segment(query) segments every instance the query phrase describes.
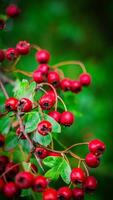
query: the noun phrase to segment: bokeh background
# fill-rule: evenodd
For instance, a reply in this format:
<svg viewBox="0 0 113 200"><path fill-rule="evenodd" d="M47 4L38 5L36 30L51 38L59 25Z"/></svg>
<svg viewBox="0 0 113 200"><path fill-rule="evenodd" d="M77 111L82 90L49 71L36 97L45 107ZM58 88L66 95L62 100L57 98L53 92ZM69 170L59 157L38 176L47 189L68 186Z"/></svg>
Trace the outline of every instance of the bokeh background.
<svg viewBox="0 0 113 200"><path fill-rule="evenodd" d="M98 138L102 140L106 143L107 149L102 159L102 163L98 169L91 170L91 174L95 174L99 182L98 190L92 195L86 197L87 200L104 200L108 199L108 195L112 194L113 182L113 156L112 145L113 141L112 128L112 112L113 103L112 99L113 95L112 91L113 55L113 1L99 0L100 1L94 0L43 0L21 1L0 0L0 14L4 14L5 7L10 3L16 2L22 10L21 15L17 18L8 20L7 25L5 30L0 32L0 48L7 48L11 46L13 47L19 40L27 40L49 50L52 54L52 58L50 64L52 65L60 61L69 60L79 60L84 63L88 71L92 76L92 85L88 88L84 88L82 93L76 95L66 94L62 95L66 103L69 110L73 111L76 115L76 123L69 129L63 129L60 139L65 145L70 145L74 142L88 141L94 138ZM18 65L18 68L25 70L32 71L38 66L34 58L34 50L29 56L25 56ZM81 71L79 67L71 65L62 67L65 75L72 78L76 78ZM9 74L9 76L13 76L13 78L26 78L22 75L18 74ZM81 152L81 155L84 154L84 148L80 148Z"/></svg>

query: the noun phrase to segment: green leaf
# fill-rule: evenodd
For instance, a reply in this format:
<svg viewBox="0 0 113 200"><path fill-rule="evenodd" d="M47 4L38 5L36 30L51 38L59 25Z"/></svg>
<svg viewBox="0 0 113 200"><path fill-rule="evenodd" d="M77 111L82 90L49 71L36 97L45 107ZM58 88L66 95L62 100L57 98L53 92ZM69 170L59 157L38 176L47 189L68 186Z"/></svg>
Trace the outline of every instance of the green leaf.
<svg viewBox="0 0 113 200"><path fill-rule="evenodd" d="M5 145L7 151L12 149L16 147L18 144L18 139L16 135L15 136L15 132L9 132L9 133L6 138Z"/></svg>
<svg viewBox="0 0 113 200"><path fill-rule="evenodd" d="M30 151L30 146L28 141L26 140L21 140L20 138L19 143L20 145L21 143L23 151L27 152L28 154Z"/></svg>
<svg viewBox="0 0 113 200"><path fill-rule="evenodd" d="M60 133L61 132L61 128L60 124L53 119L53 118L46 114L44 115L44 119L49 121L52 125L52 132L55 133Z"/></svg>
<svg viewBox="0 0 113 200"><path fill-rule="evenodd" d="M10 129L10 117L6 116L0 119L0 132L5 135L8 134L8 133Z"/></svg>
<svg viewBox="0 0 113 200"><path fill-rule="evenodd" d="M25 171L30 171L31 167L30 169L31 163L23 162L22 161L22 165Z"/></svg>
<svg viewBox="0 0 113 200"><path fill-rule="evenodd" d="M24 98L28 98L32 101L33 101L35 92L36 84L35 82L29 83L27 80L23 79L21 83L18 79L17 82L17 83L14 89L14 96L18 99Z"/></svg>
<svg viewBox="0 0 113 200"><path fill-rule="evenodd" d="M44 136L43 136L37 132L34 134L33 140L38 143L42 145L47 146L50 144L52 139L50 135Z"/></svg>
<svg viewBox="0 0 113 200"><path fill-rule="evenodd" d="M45 175L46 177L51 179L53 180L57 180L59 177L60 175L61 177L65 183L69 184L70 182L70 176L71 170L70 166L67 162L63 157L55 157L49 156L43 160L43 163L47 166L51 168L51 169L46 172Z"/></svg>
<svg viewBox="0 0 113 200"><path fill-rule="evenodd" d="M30 112L26 114L25 115L24 123L25 125L25 132L28 133L32 132L32 131L36 130L37 126L37 124L38 124L40 120L39 113L37 111L33 111L31 112Z"/></svg>

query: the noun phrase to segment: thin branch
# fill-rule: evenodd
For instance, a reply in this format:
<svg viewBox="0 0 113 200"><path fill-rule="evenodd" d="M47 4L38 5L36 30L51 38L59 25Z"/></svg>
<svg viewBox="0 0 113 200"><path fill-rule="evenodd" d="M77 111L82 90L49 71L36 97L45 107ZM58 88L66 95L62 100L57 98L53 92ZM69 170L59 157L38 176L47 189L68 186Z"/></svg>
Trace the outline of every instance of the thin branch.
<svg viewBox="0 0 113 200"><path fill-rule="evenodd" d="M3 93L7 100L9 98L8 94L1 80L0 81L0 86Z"/></svg>

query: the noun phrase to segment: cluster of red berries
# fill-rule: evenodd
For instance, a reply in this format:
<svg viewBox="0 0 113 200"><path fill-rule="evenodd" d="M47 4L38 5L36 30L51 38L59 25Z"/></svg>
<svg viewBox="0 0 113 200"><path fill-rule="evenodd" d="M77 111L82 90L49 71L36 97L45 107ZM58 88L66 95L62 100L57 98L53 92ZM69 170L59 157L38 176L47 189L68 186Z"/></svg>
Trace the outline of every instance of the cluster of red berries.
<svg viewBox="0 0 113 200"><path fill-rule="evenodd" d="M13 18L19 15L21 11L21 9L15 4L11 4L7 6L5 12L7 17L9 18ZM5 26L6 23L4 19L0 19L0 30L2 30L6 27Z"/></svg>

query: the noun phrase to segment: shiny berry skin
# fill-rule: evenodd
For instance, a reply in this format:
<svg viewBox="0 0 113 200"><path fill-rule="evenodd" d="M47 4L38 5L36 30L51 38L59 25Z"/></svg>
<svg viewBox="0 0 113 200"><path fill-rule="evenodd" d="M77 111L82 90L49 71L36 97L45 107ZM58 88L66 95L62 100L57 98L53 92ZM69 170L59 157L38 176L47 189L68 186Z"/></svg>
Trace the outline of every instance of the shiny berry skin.
<svg viewBox="0 0 113 200"><path fill-rule="evenodd" d="M6 24L4 20L2 19L0 19L0 30L3 30L4 29Z"/></svg>
<svg viewBox="0 0 113 200"><path fill-rule="evenodd" d="M32 187L34 179L34 177L30 172L24 171L25 172L21 172L17 174L15 178L15 182L18 188L22 189L26 189Z"/></svg>
<svg viewBox="0 0 113 200"><path fill-rule="evenodd" d="M70 200L72 196L72 192L70 188L65 186L66 187L61 187L59 190L58 188L57 195L58 200L63 200L61 199L66 200Z"/></svg>
<svg viewBox="0 0 113 200"><path fill-rule="evenodd" d="M43 75L47 75L49 71L49 67L50 69L49 64L48 66L45 62L44 64L40 64L38 67L38 69Z"/></svg>
<svg viewBox="0 0 113 200"><path fill-rule="evenodd" d="M89 151L97 156L99 156L104 153L104 152L106 148L105 144L100 140L98 139L93 139L95 140L91 140L88 145Z"/></svg>
<svg viewBox="0 0 113 200"><path fill-rule="evenodd" d="M79 183L83 183L85 179L85 175L84 171L80 168L73 168L71 172L70 177L71 181L75 183L75 184Z"/></svg>
<svg viewBox="0 0 113 200"><path fill-rule="evenodd" d="M63 156L61 154L61 153L54 152L50 151L48 151L48 156L59 157Z"/></svg>
<svg viewBox="0 0 113 200"><path fill-rule="evenodd" d="M69 91L71 87L71 80L67 78L65 78L61 81L60 86L63 91Z"/></svg>
<svg viewBox="0 0 113 200"><path fill-rule="evenodd" d="M36 165L32 163L31 162L31 167L30 165L31 170L33 173L37 173L38 171L38 169Z"/></svg>
<svg viewBox="0 0 113 200"><path fill-rule="evenodd" d="M44 120L42 121L41 121L38 125L37 129L40 134L44 136L48 135L52 130L52 125L49 121L45 120Z"/></svg>
<svg viewBox="0 0 113 200"><path fill-rule="evenodd" d="M0 50L0 62L2 62L5 58L5 52L2 50Z"/></svg>
<svg viewBox="0 0 113 200"><path fill-rule="evenodd" d="M91 83L91 78L90 74L86 73L82 73L80 76L80 82L82 86L89 86Z"/></svg>
<svg viewBox="0 0 113 200"><path fill-rule="evenodd" d="M47 188L43 193L43 198L41 199L46 200L57 200L57 191L55 189L51 188Z"/></svg>
<svg viewBox="0 0 113 200"><path fill-rule="evenodd" d="M0 147L3 147L5 143L5 139L4 135L0 134Z"/></svg>
<svg viewBox="0 0 113 200"><path fill-rule="evenodd" d="M40 107L41 105L42 110L50 110L53 106L55 103L55 99L52 95L48 94L46 94L42 96L39 101Z"/></svg>
<svg viewBox="0 0 113 200"><path fill-rule="evenodd" d="M84 198L84 193L83 189L79 188L74 188L72 192L73 192L73 196L75 200L83 200Z"/></svg>
<svg viewBox="0 0 113 200"><path fill-rule="evenodd" d="M52 117L55 121L60 122L61 113L60 113L57 111L51 111L47 114Z"/></svg>
<svg viewBox="0 0 113 200"><path fill-rule="evenodd" d="M15 60L18 56L18 52L17 49L13 48L8 48L5 53L6 58L10 61L11 61Z"/></svg>
<svg viewBox="0 0 113 200"><path fill-rule="evenodd" d="M23 133L23 132L19 126L16 131L16 135L20 138L22 139L26 139L26 138Z"/></svg>
<svg viewBox="0 0 113 200"><path fill-rule="evenodd" d="M19 166L15 164L17 163L12 162L9 162L6 166L5 171L8 171L6 175L6 178L10 180L11 179L15 177L15 176L19 171Z"/></svg>
<svg viewBox="0 0 113 200"><path fill-rule="evenodd" d="M11 111L17 111L18 104L18 100L16 98L12 97L11 97L7 99L5 103L5 106L6 110Z"/></svg>
<svg viewBox="0 0 113 200"><path fill-rule="evenodd" d="M0 192L4 190L3 189L5 185L5 183L3 179L1 177L0 179Z"/></svg>
<svg viewBox="0 0 113 200"><path fill-rule="evenodd" d="M15 183L13 182L10 182L6 183L3 190L4 194L7 198L15 198L13 197L17 196L18 192L18 189Z"/></svg>
<svg viewBox="0 0 113 200"><path fill-rule="evenodd" d="M38 70L35 70L33 73L33 80L37 83L41 83L45 81L45 78L42 72Z"/></svg>
<svg viewBox="0 0 113 200"><path fill-rule="evenodd" d="M7 6L6 10L6 14L10 17L15 17L19 15L21 11L20 8L16 7L18 6L14 4L9 4L11 5Z"/></svg>
<svg viewBox="0 0 113 200"><path fill-rule="evenodd" d="M77 94L78 93L82 90L82 86L80 82L81 81L76 80L72 80L74 81L71 81L71 91Z"/></svg>
<svg viewBox="0 0 113 200"><path fill-rule="evenodd" d="M97 157L93 154L92 153L88 153L86 156L85 161L88 166L92 168L95 168L99 166L100 162L99 158Z"/></svg>
<svg viewBox="0 0 113 200"><path fill-rule="evenodd" d="M73 124L74 120L74 116L71 112L67 111L64 111L62 114L61 112L60 123L65 126L69 126Z"/></svg>
<svg viewBox="0 0 113 200"><path fill-rule="evenodd" d="M85 181L83 185L83 186L85 190L85 192L89 193L94 191L97 187L97 181L95 177L93 176L89 176L87 177L86 177Z"/></svg>
<svg viewBox="0 0 113 200"><path fill-rule="evenodd" d="M50 54L47 50L43 49L41 50L39 50L36 54L36 61L40 63L48 63L50 59Z"/></svg>
<svg viewBox="0 0 113 200"><path fill-rule="evenodd" d="M25 55L29 53L30 49L30 43L29 43L26 41L19 41L19 43L17 43L16 48L18 51L20 55Z"/></svg>
<svg viewBox="0 0 113 200"><path fill-rule="evenodd" d="M22 113L23 112L30 112L32 109L32 105L33 105L31 101L32 100L30 100L27 98L23 98L19 101L18 105Z"/></svg>
<svg viewBox="0 0 113 200"><path fill-rule="evenodd" d="M43 192L46 188L48 184L48 183L47 179L43 176L40 175L40 176L35 177L32 188L34 190L32 191L39 192Z"/></svg>
<svg viewBox="0 0 113 200"><path fill-rule="evenodd" d="M58 73L54 71L52 71L48 73L47 79L48 83L52 84L53 86L57 88L60 84L60 77Z"/></svg>
<svg viewBox="0 0 113 200"><path fill-rule="evenodd" d="M38 158L43 159L47 157L48 155L48 151L45 149L41 147L37 147L35 150L35 152Z"/></svg>

